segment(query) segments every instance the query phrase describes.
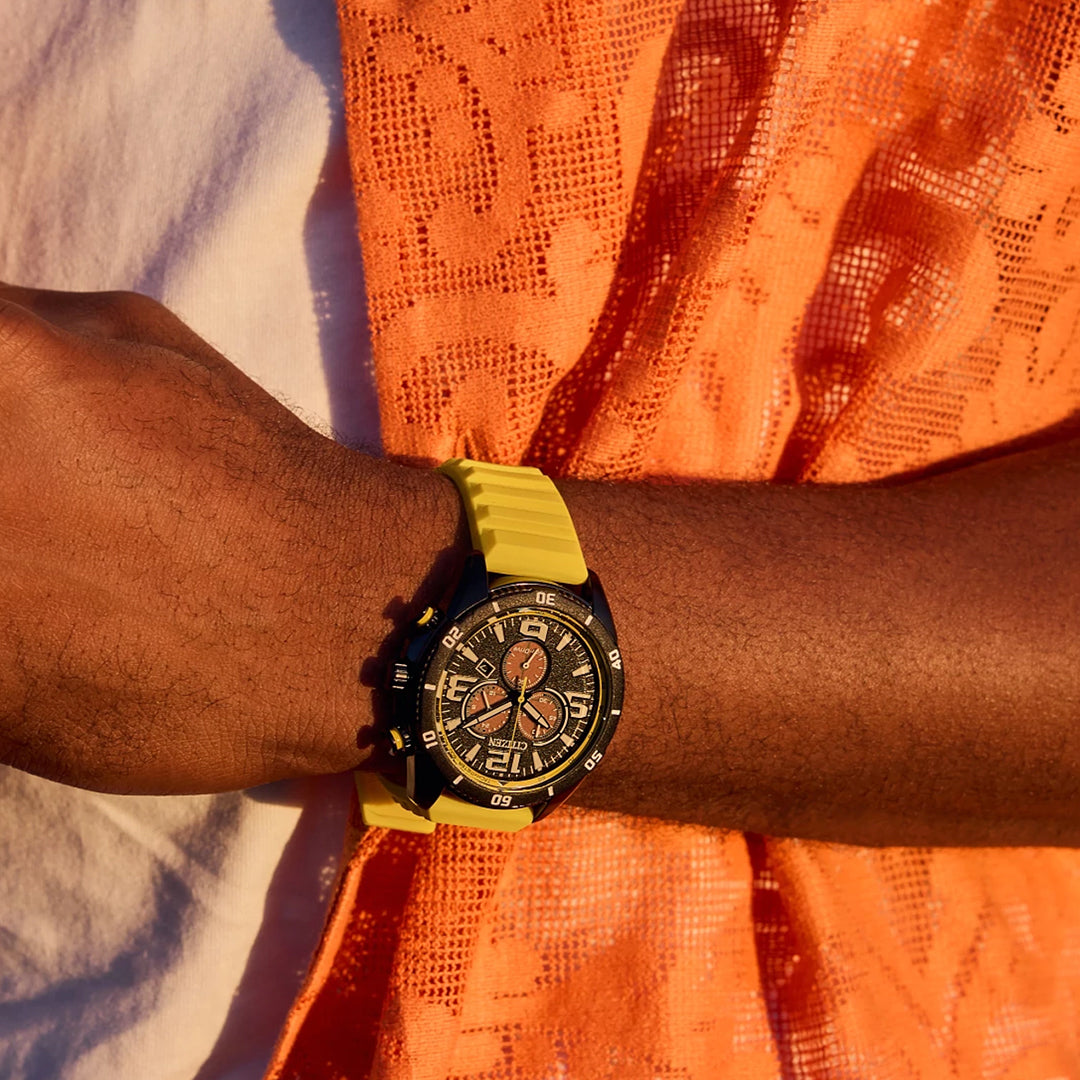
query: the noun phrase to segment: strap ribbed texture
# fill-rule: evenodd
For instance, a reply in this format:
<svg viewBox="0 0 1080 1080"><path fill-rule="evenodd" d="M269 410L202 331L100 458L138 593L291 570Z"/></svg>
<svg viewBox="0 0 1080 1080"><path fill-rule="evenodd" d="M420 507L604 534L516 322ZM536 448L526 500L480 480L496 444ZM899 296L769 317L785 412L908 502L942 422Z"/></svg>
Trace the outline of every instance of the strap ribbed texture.
<svg viewBox="0 0 1080 1080"><path fill-rule="evenodd" d="M489 573L536 578L569 584L582 584L588 573L572 521L563 501L553 482L536 468L507 466L476 462L466 459L449 459L438 468L454 481L464 500L474 546L484 554Z"/></svg>

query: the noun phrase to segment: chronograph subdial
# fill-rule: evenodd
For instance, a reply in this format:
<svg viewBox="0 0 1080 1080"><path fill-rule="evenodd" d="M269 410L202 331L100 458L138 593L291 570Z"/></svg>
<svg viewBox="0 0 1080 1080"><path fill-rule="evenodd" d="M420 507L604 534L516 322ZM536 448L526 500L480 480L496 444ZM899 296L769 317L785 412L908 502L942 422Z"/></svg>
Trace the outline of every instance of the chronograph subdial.
<svg viewBox="0 0 1080 1080"><path fill-rule="evenodd" d="M493 681L474 687L465 698L463 711L466 728L476 736L486 736L499 731L511 717L513 703L505 688Z"/></svg>
<svg viewBox="0 0 1080 1080"><path fill-rule="evenodd" d="M518 641L507 650L502 660L501 671L506 684L519 691L527 691L540 683L548 672L550 662L546 649L537 640L524 639Z"/></svg>
<svg viewBox="0 0 1080 1080"><path fill-rule="evenodd" d="M547 691L538 691L530 695L523 704L519 720L519 731L526 738L532 742L542 745L557 737L563 728L567 713L566 706L560 695Z"/></svg>

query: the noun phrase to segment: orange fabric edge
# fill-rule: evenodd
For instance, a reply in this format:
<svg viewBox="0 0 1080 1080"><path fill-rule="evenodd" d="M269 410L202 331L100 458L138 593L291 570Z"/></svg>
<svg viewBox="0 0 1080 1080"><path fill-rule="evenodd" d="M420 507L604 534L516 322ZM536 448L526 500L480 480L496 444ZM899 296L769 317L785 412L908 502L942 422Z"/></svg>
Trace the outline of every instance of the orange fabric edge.
<svg viewBox="0 0 1080 1080"><path fill-rule="evenodd" d="M265 1072L265 1080L287 1080L308 1076L326 1063L314 1060L330 1042L350 1041L350 1057L364 1066L354 1076L366 1076L374 1053L381 1022L381 1008L391 976L401 921L416 866L428 837L366 827L361 819L357 797L353 790L343 849L342 862L320 940L304 981L285 1022ZM334 968L342 953L360 946L349 938L363 931L366 964L345 977ZM367 920L361 928L352 923L359 895L374 895L377 891L387 901L375 918ZM350 1030L343 1036L339 1019L342 1014L352 1017ZM333 993L323 993L333 981Z"/></svg>
<svg viewBox="0 0 1080 1080"><path fill-rule="evenodd" d="M356 791L352 795L342 860L329 909L316 952L311 962L303 985L292 1006L272 1054L265 1080L278 1080L313 1005L329 977L335 958L344 938L366 863L379 842L378 834L365 830L360 819Z"/></svg>

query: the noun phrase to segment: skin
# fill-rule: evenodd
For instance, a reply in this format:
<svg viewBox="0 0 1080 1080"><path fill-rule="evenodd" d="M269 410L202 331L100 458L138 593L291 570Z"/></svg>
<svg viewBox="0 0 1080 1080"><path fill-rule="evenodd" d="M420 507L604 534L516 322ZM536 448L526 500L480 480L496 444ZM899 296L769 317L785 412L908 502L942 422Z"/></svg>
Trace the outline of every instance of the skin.
<svg viewBox="0 0 1080 1080"><path fill-rule="evenodd" d="M63 294L1 286L0 296L0 761L70 784L113 792L186 793L233 789L287 777L381 765L381 677L410 618L444 594L471 545L453 484L432 471L390 464L339 446L304 425L161 306L135 294ZM560 483L590 564L606 583L628 675L623 718L606 760L575 797L583 805L729 828L863 844L1080 844L1080 441L1068 435L900 483L851 486Z"/></svg>

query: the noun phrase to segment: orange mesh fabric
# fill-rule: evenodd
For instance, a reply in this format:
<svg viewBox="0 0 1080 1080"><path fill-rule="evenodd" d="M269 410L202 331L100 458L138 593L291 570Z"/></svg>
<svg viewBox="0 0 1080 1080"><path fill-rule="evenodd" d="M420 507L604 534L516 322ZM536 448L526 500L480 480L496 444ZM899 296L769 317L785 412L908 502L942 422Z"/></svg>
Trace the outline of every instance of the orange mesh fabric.
<svg viewBox="0 0 1080 1080"><path fill-rule="evenodd" d="M916 466L1039 427L1076 407L1077 215L1080 210L1076 10L1067 2L759 4L737 0L649 0L613 5L587 0L501 0L457 5L341 2L346 84L386 447L392 455L432 460L463 453L498 461L532 460L558 473L631 477L657 475L860 480Z"/></svg>
<svg viewBox="0 0 1080 1080"><path fill-rule="evenodd" d="M1045 428L1079 408L1080 10L1071 2L647 0L339 0L349 121L386 451L425 463L456 455L534 463L560 475L858 481L915 469ZM429 839L368 831L347 865L319 956L277 1051L272 1077L511 1078L1047 1077L1080 1075L1080 856L1072 850L877 850L759 837L568 809L514 837L442 827Z"/></svg>

